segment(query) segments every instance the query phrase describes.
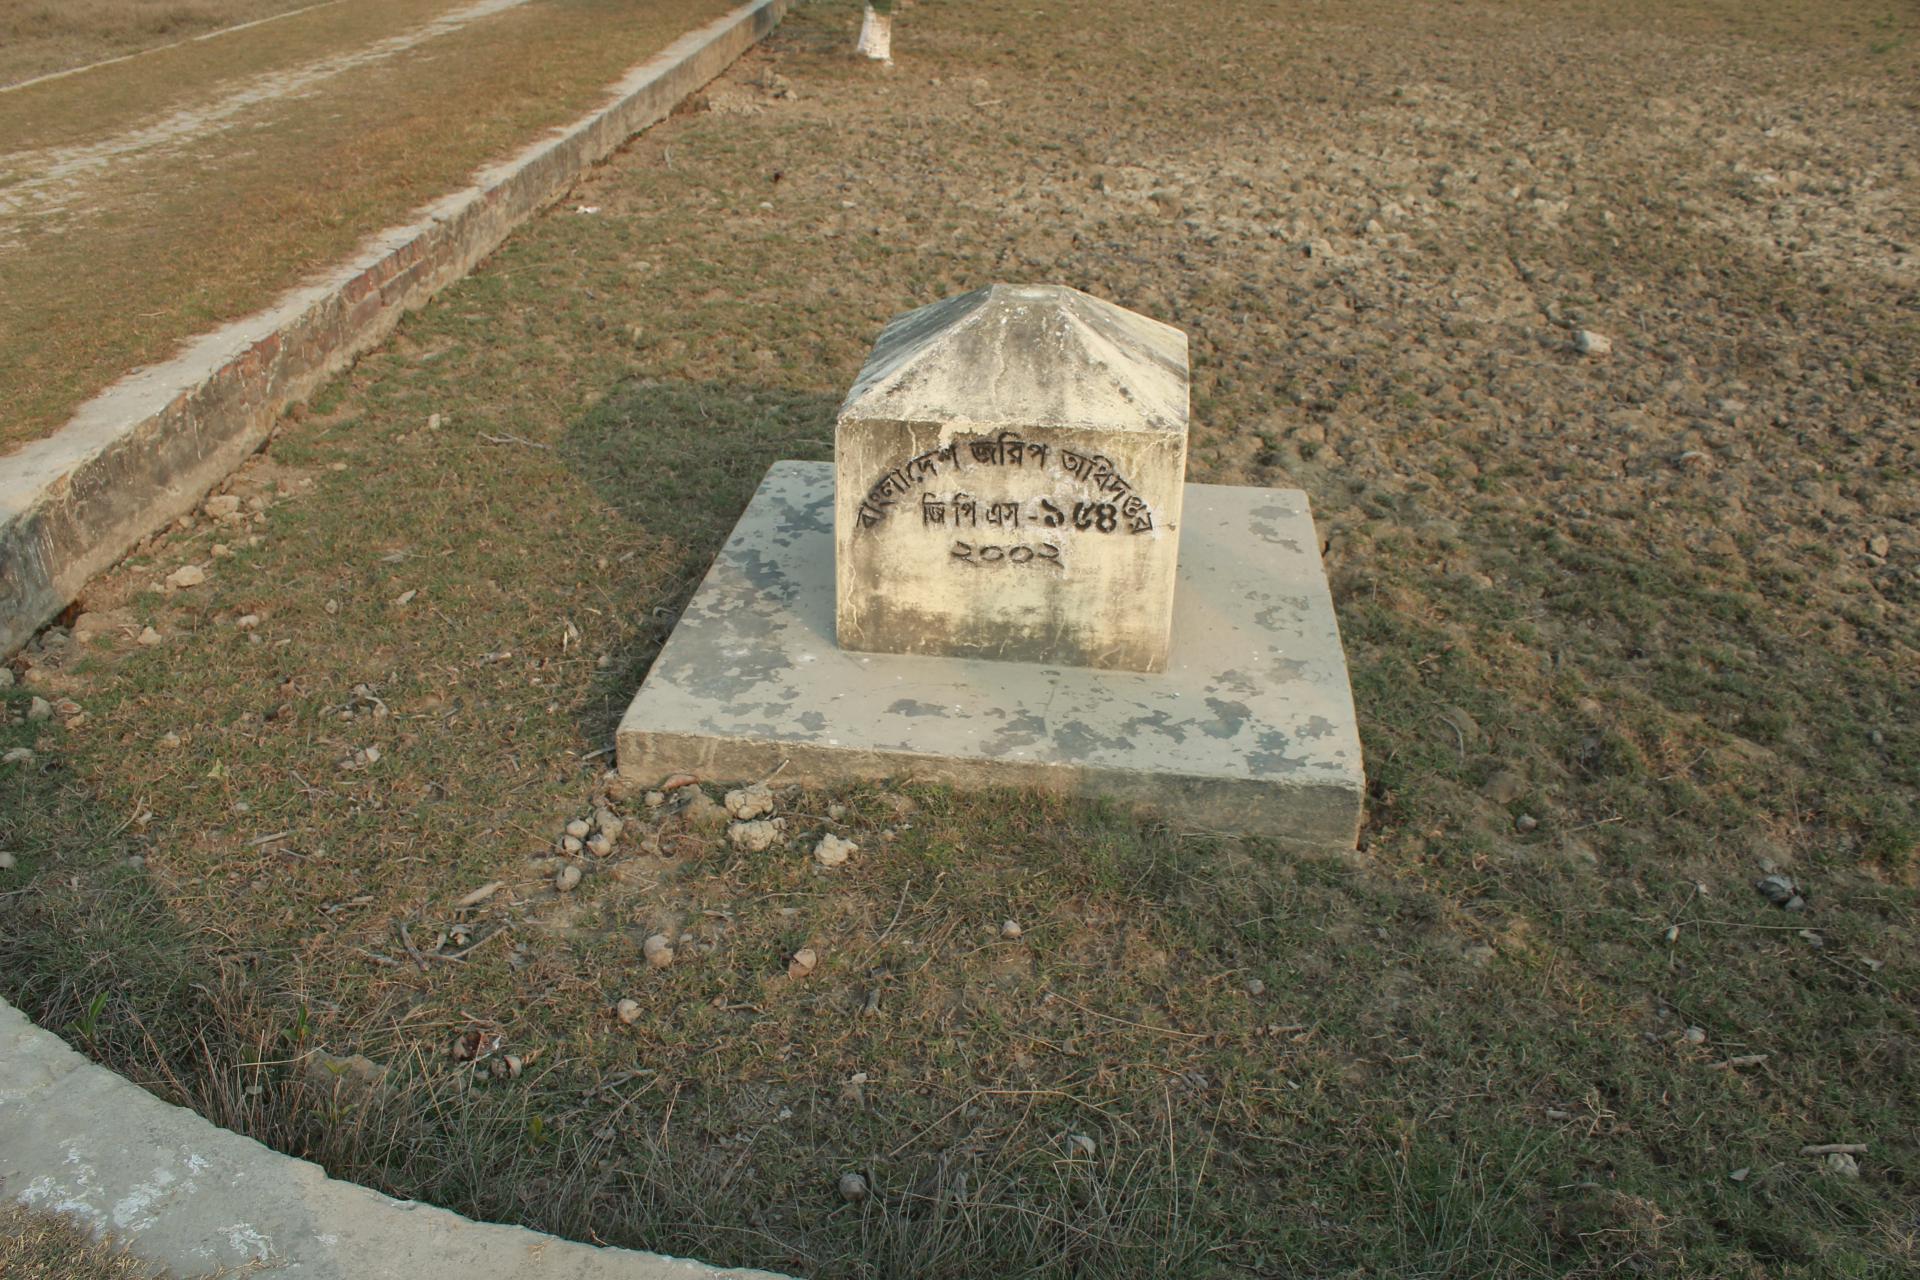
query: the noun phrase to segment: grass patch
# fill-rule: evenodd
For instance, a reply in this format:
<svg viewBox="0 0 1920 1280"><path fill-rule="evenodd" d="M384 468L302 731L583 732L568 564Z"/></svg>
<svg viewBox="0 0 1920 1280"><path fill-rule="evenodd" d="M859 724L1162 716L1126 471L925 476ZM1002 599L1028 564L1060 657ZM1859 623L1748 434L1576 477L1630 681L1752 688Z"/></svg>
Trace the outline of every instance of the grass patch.
<svg viewBox="0 0 1920 1280"><path fill-rule="evenodd" d="M26 656L12 714L36 694L78 705L0 730L37 760L0 771L0 976L8 996L151 1088L381 1189L570 1235L809 1275L1900 1275L1914 1269L1916 1018L1914 588L1902 291L1876 258L1805 259L1756 239L1718 157L1674 147L1645 102L1701 74L1695 52L1564 12L1366 10L1273 25L1248 6L1174 29L1154 9L985 3L904 11L892 77L848 57L856 6L809 5L692 110L643 138L300 413L232 486L242 510L171 531L95 585L82 618ZM1194 480L1307 487L1327 545L1373 788L1363 850L1326 858L1169 829L1151 817L1021 793L965 795L919 785L778 793L789 840L760 854L603 779L610 728L768 462L827 456L832 411L886 316L992 278L1063 278L1186 327L1195 355ZM1862 140L1889 127L1828 62L1734 35L1711 45L1728 87L1681 105L1729 140L1753 137L1749 84L1806 84L1794 108L1892 184ZM616 852L558 893L553 841L601 802L627 819ZM1794 877L1807 911L1777 910L1752 887L1769 868ZM1867 1143L1857 1179L1800 1152L1824 1142ZM842 871L816 870L807 851L828 830L861 846ZM1355 232L1353 211L1393 199L1407 231ZM1611 364L1568 350L1573 325L1614 334ZM1605 194L1548 214L1565 173ZM209 568L202 587L150 590L183 562ZM641 959L652 933L674 939L670 968ZM1326 158L1336 137L1366 142L1365 160ZM1546 56L1575 43L1584 77ZM1610 142L1572 126L1619 119Z"/></svg>

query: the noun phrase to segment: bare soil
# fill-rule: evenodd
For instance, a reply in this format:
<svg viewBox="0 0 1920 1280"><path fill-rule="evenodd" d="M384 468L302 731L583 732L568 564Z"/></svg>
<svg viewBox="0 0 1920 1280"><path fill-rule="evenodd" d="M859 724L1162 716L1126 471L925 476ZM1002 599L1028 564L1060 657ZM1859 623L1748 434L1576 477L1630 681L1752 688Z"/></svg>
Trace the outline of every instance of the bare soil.
<svg viewBox="0 0 1920 1280"><path fill-rule="evenodd" d="M284 428L232 488L239 510L185 521L97 584L81 616L25 657L6 738L38 753L0 774L5 991L163 1093L390 1190L571 1234L814 1276L1909 1275L1920 1262L1920 513L1915 264L1920 91L1911 14L1862 3L1168 5L927 1L901 11L891 71L850 58L857 4L812 3L687 111L641 138ZM704 779L652 804L603 778L614 721L769 461L829 455L832 413L885 318L987 280L1067 282L1186 328L1195 370L1192 480L1305 488L1324 536L1367 752L1370 821L1358 853L1318 858L1021 793L971 797L913 783L826 793L773 785L786 838L755 854L700 817L743 779ZM563 827L604 804L626 821L611 855L560 856ZM374 1083L315 1089L315 1055L374 1063ZM832 872L809 857L825 832L861 846ZM1863 1143L1853 1168L1806 1147ZM665 969L642 959L654 933L675 947Z"/></svg>

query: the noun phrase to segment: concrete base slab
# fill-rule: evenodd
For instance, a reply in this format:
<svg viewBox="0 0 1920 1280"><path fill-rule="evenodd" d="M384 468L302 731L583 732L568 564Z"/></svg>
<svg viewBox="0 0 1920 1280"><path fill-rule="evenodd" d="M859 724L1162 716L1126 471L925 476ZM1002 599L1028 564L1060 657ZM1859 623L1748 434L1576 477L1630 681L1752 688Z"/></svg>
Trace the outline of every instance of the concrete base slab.
<svg viewBox="0 0 1920 1280"><path fill-rule="evenodd" d="M1186 828L1264 836L1317 849L1354 848L1363 811L1362 757L1345 661L1306 496L1297 490L1186 485L1170 661L1165 673L1141 673L948 657L851 652L835 644L833 477L830 463L781 462L771 468L626 713L616 737L619 773L640 785L681 770L724 781L764 776L783 764L782 780L824 784L896 778L978 787L1034 787L1143 804Z"/></svg>

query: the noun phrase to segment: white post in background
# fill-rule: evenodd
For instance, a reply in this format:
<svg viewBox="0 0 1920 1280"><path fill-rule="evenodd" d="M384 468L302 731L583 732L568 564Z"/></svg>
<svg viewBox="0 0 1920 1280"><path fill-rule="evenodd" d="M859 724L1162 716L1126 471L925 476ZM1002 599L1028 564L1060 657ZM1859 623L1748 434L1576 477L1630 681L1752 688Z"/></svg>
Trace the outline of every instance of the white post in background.
<svg viewBox="0 0 1920 1280"><path fill-rule="evenodd" d="M891 4L885 6L886 11L877 10L872 3L866 3L863 21L856 49L857 53L871 59L890 63L891 19Z"/></svg>

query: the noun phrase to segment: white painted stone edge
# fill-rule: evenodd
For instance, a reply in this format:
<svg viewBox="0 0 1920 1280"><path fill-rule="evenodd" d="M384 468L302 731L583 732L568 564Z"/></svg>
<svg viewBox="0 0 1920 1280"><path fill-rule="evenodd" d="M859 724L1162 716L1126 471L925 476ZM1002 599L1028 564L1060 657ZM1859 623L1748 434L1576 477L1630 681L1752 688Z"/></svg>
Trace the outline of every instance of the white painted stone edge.
<svg viewBox="0 0 1920 1280"><path fill-rule="evenodd" d="M446 1210L393 1198L331 1178L311 1162L284 1156L159 1099L84 1057L0 999L0 1200L65 1215L94 1232L109 1232L135 1256L180 1276L265 1274L292 1280L416 1280L437 1275L490 1280L782 1280L768 1272L719 1268L663 1255L589 1246L519 1228L470 1221Z"/></svg>
<svg viewBox="0 0 1920 1280"><path fill-rule="evenodd" d="M666 117L677 103L712 79L773 27L796 0L752 0L681 38L622 77L603 106L480 173L472 185L422 208L412 222L374 234L350 261L287 293L266 309L195 340L175 359L132 372L84 405L55 434L0 457L0 655L10 655L78 596L88 579L119 561L138 541L189 510L265 441L277 417L386 337L402 315L463 276L527 219L559 197L586 168L603 160L630 137Z"/></svg>

